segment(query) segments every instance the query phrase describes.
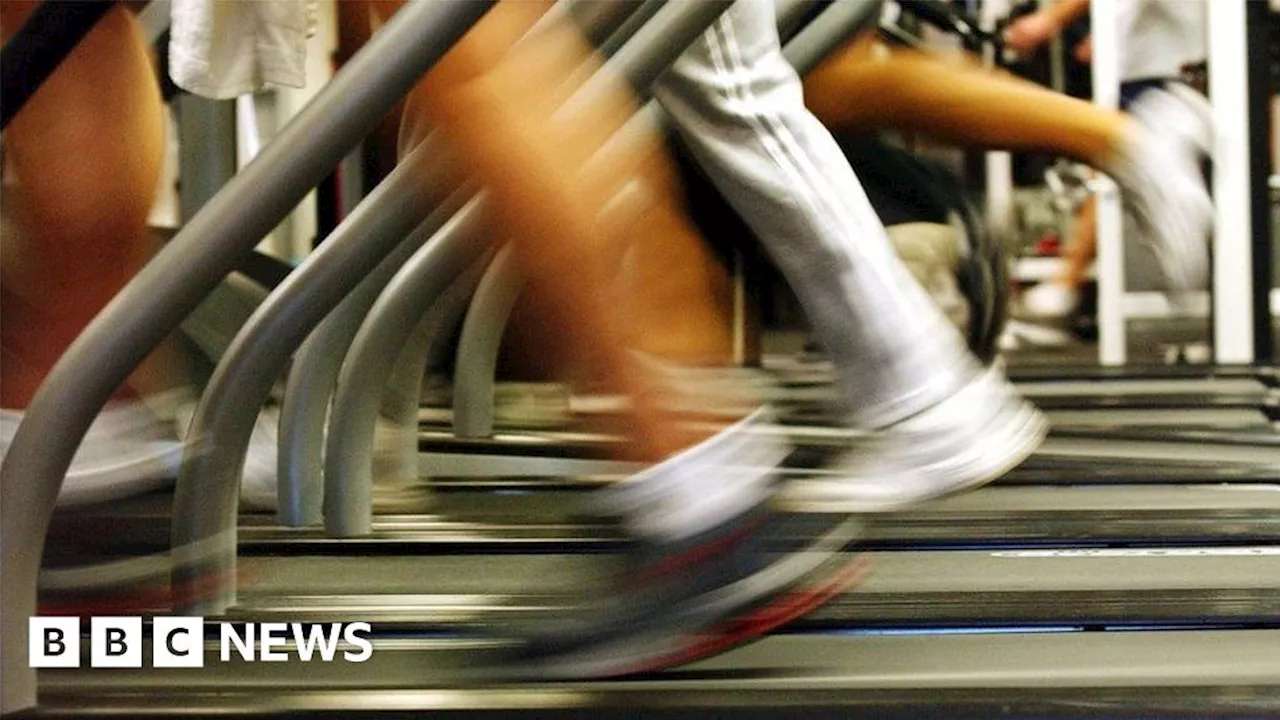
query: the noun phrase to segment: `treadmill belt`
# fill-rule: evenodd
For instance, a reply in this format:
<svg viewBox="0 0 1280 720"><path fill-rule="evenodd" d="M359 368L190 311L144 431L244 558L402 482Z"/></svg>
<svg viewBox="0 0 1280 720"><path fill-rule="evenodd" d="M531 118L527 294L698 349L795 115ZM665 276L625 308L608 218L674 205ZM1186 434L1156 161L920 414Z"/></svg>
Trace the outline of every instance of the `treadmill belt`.
<svg viewBox="0 0 1280 720"><path fill-rule="evenodd" d="M993 485L976 492L932 502L907 512L883 514L867 525L864 541L871 548L1093 544L1201 543L1211 545L1280 542L1280 485L1239 483L1203 485ZM544 489L533 491L438 491L427 515L375 515L372 533L364 537L337 539L326 536L322 528L279 527L271 514L242 515L238 532L241 555L314 554L326 555L431 554L470 552L592 552L620 548L622 541L616 526L585 518L580 510L588 494L581 491ZM172 497L163 492L113 505L56 515L51 527L45 567L74 567L110 556L128 558L158 554L150 573L167 573ZM838 512L840 507L828 502L811 507L794 506L797 511ZM118 582L107 572L101 583ZM63 587L77 582L64 575Z"/></svg>
<svg viewBox="0 0 1280 720"><path fill-rule="evenodd" d="M1193 406L1179 409L1174 408L1138 409L1113 408L1059 409L1045 411L1052 425L1109 424L1129 424L1149 427L1154 426L1182 427L1195 425L1228 428L1270 428L1273 422L1260 410L1236 408L1205 408Z"/></svg>
<svg viewBox="0 0 1280 720"><path fill-rule="evenodd" d="M1016 545L1193 542L1209 545L1280 542L1280 485L1239 483L1204 485L993 485L972 493L931 502L907 512L880 515L868 525L864 543L873 548ZM542 489L534 491L438 491L426 515L375 515L372 533L364 537L337 539L326 536L322 528L281 528L269 514L242 515L238 533L241 554L436 554L452 552L591 552L618 548L622 541L616 526L585 518L581 508L588 495L580 490ZM168 555L172 496L156 492L148 497L56 515L51 527L45 567L73 567L109 556L132 558L154 554ZM798 511L837 512L838 506L823 502L813 507L793 506ZM166 557L153 563L152 573L167 573Z"/></svg>
<svg viewBox="0 0 1280 720"><path fill-rule="evenodd" d="M1245 395L1250 394L1265 395L1270 388L1257 380L1250 378L1209 378L1165 379L1143 379L1139 378L1108 380L1043 381L1015 381L1017 389L1026 397L1035 399L1047 397L1069 396L1078 394L1119 396L1130 395L1203 395L1216 394Z"/></svg>
<svg viewBox="0 0 1280 720"><path fill-rule="evenodd" d="M798 624L802 627L897 624L930 626L973 623L1022 624L1193 623L1220 622L1280 624L1280 546L1225 547L1061 548L991 550L881 551L867 553L874 569L867 580ZM485 624L503 616L553 614L607 580L619 557L611 554L584 555L472 555L417 557L254 557L241 559L242 580L234 616L366 619L375 622L448 626L456 622Z"/></svg>

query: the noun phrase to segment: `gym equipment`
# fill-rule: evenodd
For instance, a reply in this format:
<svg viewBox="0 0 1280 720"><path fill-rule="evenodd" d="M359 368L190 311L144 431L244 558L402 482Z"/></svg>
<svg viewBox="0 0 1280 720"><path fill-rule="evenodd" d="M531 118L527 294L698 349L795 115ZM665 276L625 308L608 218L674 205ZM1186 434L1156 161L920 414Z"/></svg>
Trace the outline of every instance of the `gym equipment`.
<svg viewBox="0 0 1280 720"><path fill-rule="evenodd" d="M330 623L350 618L374 621L374 651L368 663L215 663L197 671L45 670L41 716L161 716L236 711L255 717L305 710L342 717L431 712L547 716L685 716L714 709L763 717L792 717L798 711L843 714L862 710L897 718L970 707L981 718L998 701L1002 712L1028 717L1229 717L1223 698L1259 717L1280 708L1280 660L1274 652L1280 607L1277 603L1277 497L1272 486L1243 492L1204 486L1179 489L989 489L879 521L871 532L878 572L863 585L777 637L677 670L619 682L565 683L514 682L474 686L478 664L506 647L500 638L479 642L456 637L453 631L515 615L533 620L596 579L620 547L615 537L572 537L563 532L571 507L539 516L543 534L523 537L495 529L488 540L476 537L474 523L434 527L422 520L413 534L389 519L386 534L353 543L265 535L248 540L242 568L249 577L227 619ZM296 556L297 544L309 544L311 556ZM496 511L500 500L475 498Z"/></svg>
<svg viewBox="0 0 1280 720"><path fill-rule="evenodd" d="M1163 482L1136 480L1126 483L1090 484L1066 473L1059 484L1046 477L1035 483L1006 481L969 495L937 501L907 513L887 514L868 524L860 544L873 549L908 549L961 545L967 547L1085 545L1089 547L1176 544L1192 539L1205 545L1274 544L1280 539L1278 477L1163 477ZM377 515L369 535L337 541L316 528L284 528L264 514L242 514L239 536L240 555L343 556L414 554L570 553L616 551L625 541L611 524L582 519L582 506L591 490L604 481L585 477L543 481L540 487L519 489L509 478L503 487L495 476L490 483L439 482L432 513L420 515ZM157 494L58 512L51 527L45 568L75 569L87 560L130 559L168 551L171 520L171 494ZM51 596L90 586L76 585L69 571ZM168 562L154 563L156 578L168 573ZM109 575L95 584L128 582ZM85 548L84 537L102 539Z"/></svg>
<svg viewBox="0 0 1280 720"><path fill-rule="evenodd" d="M990 234L954 177L883 143L860 139L843 147L857 171L870 173L869 191L902 200L915 209L901 218L912 221L924 218L964 230L958 241L961 258L954 272L967 306L959 313L968 317L964 331L976 353L990 361L1005 320L1008 292L1004 249ZM484 438L494 432L494 373L501 335L523 284L514 263L500 252L485 274L462 327L453 388L453 426L459 437ZM688 196L690 217L734 271L734 354L742 363L757 354L748 348L747 294L745 267L767 277L767 263L756 261L764 254L750 242L751 234L675 140L672 145ZM847 38L875 25L880 16L881 3L835 3L812 17L804 27L784 43L784 53L798 71L804 72ZM361 457L370 439L341 433L330 451L340 456ZM362 373L367 383L350 394L359 398L382 386L379 379ZM881 167L873 162L859 162L859 145L875 148ZM780 26L789 28L793 2L779 9ZM889 225L899 218L885 218ZM657 113L652 105L644 111Z"/></svg>
<svg viewBox="0 0 1280 720"><path fill-rule="evenodd" d="M344 714L434 710L508 714L523 707L545 717L555 708L593 717L619 714L619 704L642 703L635 694L646 693L653 709L685 714L709 707L779 714L776 705L786 700L785 716L794 716L797 707L840 714L877 703L920 714L920 708L945 701L951 707L999 707L1027 710L1047 704L1068 713L1085 690L1095 702L1106 702L1110 718L1148 708L1155 693L1162 697L1164 716L1183 711L1198 712L1225 693L1257 710L1275 709L1276 673L1274 610L1263 604L1248 612L1248 596L1227 615L1232 622L1248 621L1265 629L1190 629L1173 632L1054 634L1018 632L1009 635L899 636L862 643L866 636L780 637L717 660L651 679L621 683L526 684L481 691L450 688L448 674L462 656L501 648L501 639L486 644L420 635L379 637L373 662L356 674L348 667L318 664L300 670L298 665L264 666L224 665L200 679L164 672L90 672L47 673L44 712L63 717L104 703L132 717L198 708L296 712L308 708ZM406 9L325 93L304 119L326 129L316 137L302 131L286 134L253 166L175 240L192 266L179 263L176 249L154 264L82 339L55 372L60 393L44 393L32 407L43 422L42 448L29 427L5 462L6 492L3 521L4 678L5 710L26 707L34 698L30 675L23 666L24 615L30 615L41 536L60 470L64 470L86 420L108 391L100 387L126 372L128 357L146 353L131 346L154 342L152 324L174 326L197 293L185 285L231 268L225 253L206 247L221 222L232 226L225 242L247 244L271 222L254 214L284 207L305 181L318 179L320 161L300 161L290 155L302 149L334 162L356 134L356 127L344 127L355 113L355 124L371 121L385 107L380 94L408 86L411 47L422 65L470 21L471 3L447 4L422 3ZM1157 560L1193 558L1187 568L1227 557L1251 579L1277 576L1267 572L1268 548L1233 555L1194 543L1179 553L1116 554L1094 553L1016 555L1002 559L1050 562L1056 575L1062 561L1123 559L1115 571L1088 571L1088 577L1137 575L1134 563L1152 568ZM295 563L307 579L339 578L348 568L353 585L368 590L370 575L398 567L402 578L404 565L421 558L389 558L384 562L358 558L341 564ZM318 264L330 263L328 270L292 274L282 291L330 274L359 276L372 269L379 259L322 250ZM296 343L322 312L293 307L252 339L260 343ZM218 467L204 479L220 483L210 497L214 517L204 517L195 532L217 529L230 510L234 522L233 486L218 475L228 468ZM1204 603L1222 599L1211 591L1240 589L1215 568L1209 581L1193 587ZM1168 591L1185 577L1160 566L1155 584L1135 583L1144 595L1153 589ZM230 446L230 465L243 452L237 436L242 428L231 415L223 415ZM236 552L233 532L207 534L218 553ZM309 299L331 307L356 281L339 278L332 298L312 295ZM66 369L96 355L107 360L85 378ZM1199 617L1194 610L1173 608L1161 620L1175 619L1184 625ZM1021 598L1036 597L1061 597L1062 587L1035 586ZM406 234L416 221L407 210L377 229L397 224ZM141 294L159 305L144 312L130 311L129 301ZM306 165L277 183L267 182L283 166ZM750 677L757 678L755 687L781 691L763 697L751 692ZM104 326L116 334L123 327L130 336L120 340L105 335ZM894 693L903 687L935 690L923 701L918 690ZM1148 608L1127 616L1128 620L1153 618ZM178 491L194 503L196 494L190 483ZM350 105L334 108L333 97L346 98L350 92ZM933 657L921 647L925 642L946 655ZM179 561L203 559L182 555L190 546L179 545ZM978 669L957 680L956 667ZM217 561L203 566L218 571L229 567ZM475 567L475 558L463 558L460 567ZM960 594L965 599L982 601L990 596ZM392 51L394 63L372 51ZM154 295L140 292L152 285L163 291ZM351 74L361 77L362 87L352 87ZM269 348L258 351L263 358L279 351ZM247 688L254 685L268 688L263 695ZM1253 597L1274 598L1273 588ZM280 668L276 674L264 675L264 667ZM533 568L550 579L546 565ZM266 395L255 386L247 396ZM371 58L390 73L378 73ZM379 240L387 253L392 241ZM1111 689L1086 690L1103 683ZM271 169L283 157L292 161ZM126 357L118 364L113 349ZM209 612L217 613L217 603L209 603ZM1047 618L1061 622L1065 613ZM291 559L276 565L282 572ZM902 662L904 652L916 662Z"/></svg>
<svg viewBox="0 0 1280 720"><path fill-rule="evenodd" d="M3 540L0 591L6 611L2 619L3 712L30 707L35 701L35 671L26 667L26 620L34 611L34 579L38 571L42 540L60 481L87 427L114 387L197 303L306 191L322 177L489 5L485 2L412 4L382 31L278 138L188 223L151 264L143 270L67 352L32 403L2 466L7 500L0 511ZM234 488L220 504L234 512Z"/></svg>

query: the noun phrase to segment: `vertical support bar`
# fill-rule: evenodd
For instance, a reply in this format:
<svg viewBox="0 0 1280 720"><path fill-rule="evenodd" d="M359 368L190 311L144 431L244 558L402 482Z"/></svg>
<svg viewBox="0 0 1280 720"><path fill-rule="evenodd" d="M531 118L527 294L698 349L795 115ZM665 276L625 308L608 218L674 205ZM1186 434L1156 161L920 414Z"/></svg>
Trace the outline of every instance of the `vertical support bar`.
<svg viewBox="0 0 1280 720"><path fill-rule="evenodd" d="M441 366L444 358L451 356L453 331L459 327L484 272L495 255L490 247L468 269L452 280L447 289L434 301L400 354L396 366L385 388L382 412L391 420L399 435L391 444L395 459L389 462L384 450L378 457L381 473L392 473L394 480L402 482L394 490L418 494L417 498L425 498L428 487L420 481L418 431L423 383L426 372ZM353 487L353 480L339 480L342 487ZM387 488L388 479L384 474L377 478Z"/></svg>
<svg viewBox="0 0 1280 720"><path fill-rule="evenodd" d="M495 421L495 374L502 336L515 305L526 284L513 246L508 244L500 250L480 281L464 320L458 344L454 377L453 416L454 436L461 438L481 438L493 436Z"/></svg>
<svg viewBox="0 0 1280 720"><path fill-rule="evenodd" d="M1056 35L1051 42L1049 48L1050 72L1050 86L1055 92L1066 93L1065 44L1060 34Z"/></svg>
<svg viewBox="0 0 1280 720"><path fill-rule="evenodd" d="M1272 101L1276 90L1272 82L1270 48L1271 40L1271 10L1265 2L1246 2L1248 118L1251 235L1252 253L1252 285L1254 362L1259 365L1274 364L1276 360L1271 303L1274 264L1276 260L1270 196L1270 177L1273 170L1270 148L1271 142Z"/></svg>
<svg viewBox="0 0 1280 720"><path fill-rule="evenodd" d="M216 194L224 187L237 172L237 121L235 100L213 100L190 94L183 94L176 98L179 139L179 194L180 216L185 224Z"/></svg>
<svg viewBox="0 0 1280 720"><path fill-rule="evenodd" d="M323 480L323 441L330 400L343 357L367 312L396 271L430 236L430 232L414 231L404 240L349 292L338 305L309 336L295 353L290 368L281 410L277 467L277 519L282 525L296 527L318 524L322 521ZM427 220L429 201L424 201L413 214L413 224L420 225ZM335 241L339 238L336 230L331 239Z"/></svg>
<svg viewBox="0 0 1280 720"><path fill-rule="evenodd" d="M732 273L731 277L732 289L732 361L735 366L743 367L747 365L748 306L747 299L747 274L745 257L741 249L734 247L732 255Z"/></svg>
<svg viewBox="0 0 1280 720"><path fill-rule="evenodd" d="M1253 275L1251 251L1252 235L1250 180L1250 128L1246 20L1246 0L1215 0L1208 3L1208 26L1209 86L1216 129L1214 153L1213 191L1215 211L1212 293L1214 359L1217 364L1251 363L1254 359L1253 283L1240 281Z"/></svg>
<svg viewBox="0 0 1280 720"><path fill-rule="evenodd" d="M990 151L984 154L984 167L986 206L986 220L991 231L997 238L1008 238L1013 234L1015 215L1013 196L1013 174L1012 153L1005 151ZM997 7L1001 3L984 3L979 19L980 27L987 32L994 32L1001 8ZM983 54L984 64L990 67L995 65L998 60L992 47L986 47Z"/></svg>
<svg viewBox="0 0 1280 720"><path fill-rule="evenodd" d="M374 479L379 487L400 499L406 499L414 489L421 491L420 497L425 501L430 488L419 481L419 414L425 362L440 325L440 318L430 308L419 321L400 351L383 395L381 413L386 422L374 431L384 436L382 443L376 443ZM377 506L375 496L373 504L375 511Z"/></svg>
<svg viewBox="0 0 1280 720"><path fill-rule="evenodd" d="M278 519L282 524L294 527L319 523L321 518L324 430L331 398L343 358L365 315L398 269L438 227L426 222L433 212L447 217L461 204L446 205L452 186L448 175L439 171L438 162L447 162L448 148L433 134L416 146L387 178L397 177L407 172L419 178L417 189L404 191L416 193L418 207L410 220L408 237L350 292L295 353L286 384L281 416L278 462Z"/></svg>
<svg viewBox="0 0 1280 720"><path fill-rule="evenodd" d="M1118 189L1112 181L1106 179L1099 182L1095 198L1096 210L1099 359L1101 366L1116 366L1125 364L1127 357L1127 320L1124 307L1125 284L1123 218ZM1117 0L1095 0L1091 3L1092 67L1094 103L1103 109L1114 110L1119 107L1119 50Z"/></svg>
<svg viewBox="0 0 1280 720"><path fill-rule="evenodd" d="M395 368L400 352L428 309L486 250L488 237L483 219L483 195L474 197L399 269L367 316L345 357L334 396L325 456L325 528L333 537L351 537L369 534L372 526L372 468L374 459L372 436L384 393L368 391L373 387L384 389Z"/></svg>
<svg viewBox="0 0 1280 720"><path fill-rule="evenodd" d="M1008 237L1013 230L1014 224L1013 181L1012 154L1005 151L990 151L985 154L986 203L986 214L990 230L998 237Z"/></svg>

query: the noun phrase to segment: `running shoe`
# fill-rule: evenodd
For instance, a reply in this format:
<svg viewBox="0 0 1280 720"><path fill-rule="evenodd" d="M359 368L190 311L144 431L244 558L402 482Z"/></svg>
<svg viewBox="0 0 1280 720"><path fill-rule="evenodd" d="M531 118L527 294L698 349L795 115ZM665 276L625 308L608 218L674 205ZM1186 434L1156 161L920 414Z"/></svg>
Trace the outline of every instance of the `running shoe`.
<svg viewBox="0 0 1280 720"><path fill-rule="evenodd" d="M1030 456L1047 435L1047 419L1032 405L1019 397L998 364L983 370L973 381L943 402L887 428L874 432L817 476L790 482L782 494L782 500L792 506L812 505L834 511L861 513L899 511L937 498L972 490L994 481Z"/></svg>
<svg viewBox="0 0 1280 720"><path fill-rule="evenodd" d="M172 483L181 461L183 449L171 426L172 409L188 395L183 391L175 391L139 400L116 402L105 407L91 425L74 456L58 495L57 508L106 502L145 493ZM10 446L25 415L23 411L0 410L0 459L7 455Z"/></svg>
<svg viewBox="0 0 1280 720"><path fill-rule="evenodd" d="M1123 147L1109 171L1121 186L1124 205L1142 229L1141 240L1154 254L1167 290L1174 295L1207 288L1209 279L1209 239L1213 228L1214 208L1202 173L1202 165L1212 133L1203 111L1189 96L1190 91L1156 89L1145 92L1131 105L1131 113L1147 131L1134 134L1132 141Z"/></svg>
<svg viewBox="0 0 1280 720"><path fill-rule="evenodd" d="M790 512L773 506L779 480L779 469L790 447L774 425L772 412L763 406L703 442L599 493L594 514L616 520L635 541L616 573L603 581L594 598L570 608L561 619L542 620L514 631L524 642L508 665L523 678L597 678L655 671L688 663L734 648L808 613L855 584L867 572L867 562L847 549L858 537L861 523L845 514Z"/></svg>

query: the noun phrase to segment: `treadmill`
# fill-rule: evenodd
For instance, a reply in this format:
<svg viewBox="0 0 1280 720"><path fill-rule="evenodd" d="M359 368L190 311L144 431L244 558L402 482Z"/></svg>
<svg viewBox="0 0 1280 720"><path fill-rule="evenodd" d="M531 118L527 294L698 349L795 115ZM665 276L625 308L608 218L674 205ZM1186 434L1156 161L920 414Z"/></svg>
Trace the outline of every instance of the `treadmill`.
<svg viewBox="0 0 1280 720"><path fill-rule="evenodd" d="M1065 524L1037 539L1033 525L1010 529L991 511L975 505L982 494L954 499L954 511L986 519L965 536L940 527L922 544L920 527L884 517L878 540L872 523L866 549L882 570L820 613L773 637L702 662L650 676L595 682L477 681L477 665L505 645L500 633L483 640L463 631L514 611L529 617L555 608L565 594L579 594L617 558L617 544L590 552L477 541L467 553L461 527L436 547L391 531L382 548L343 541L326 548L263 538L241 561L247 575L226 618L371 618L380 626L367 664L214 662L199 673L181 670L51 670L40 673L41 706L14 716L49 717L244 716L431 717L705 717L874 716L1179 717L1271 715L1279 711L1280 669L1273 497L1265 486L1239 490L1205 487L1218 500L1146 496L1139 501L1195 526L1192 537L1146 539L1140 524L1087 530ZM1040 506L1051 525L1073 488L1050 488L1035 497L1019 487L1004 496L1006 518ZM53 568L39 578L45 588L86 586L79 570ZM128 583L169 568L144 557L118 568ZM1112 497L1078 498L1088 524L1099 524ZM1220 503L1218 522L1196 523L1191 505ZM436 9L426 2L411 12L424 18Z"/></svg>
<svg viewBox="0 0 1280 720"><path fill-rule="evenodd" d="M319 717L586 717L827 716L1117 718L1269 716L1280 710L1280 498L1274 487L1244 492L1200 487L1173 493L1157 488L1131 499L1133 506L1103 510L1125 493L1094 488L986 489L902 515L871 519L861 549L875 565L869 579L771 637L701 662L648 676L590 682L540 682L486 679L477 667L505 646L501 636L478 637L466 631L555 613L608 573L622 543L597 529L595 547L565 533L572 511L524 519L542 522L542 537L505 537L479 538L475 522L458 521L451 536L442 528L410 536L411 518L387 518L387 531L357 542L283 541L265 528L243 533L240 595L224 619L293 622L368 621L374 628L374 652L368 663L206 663L204 670L58 670L41 672L42 707L32 717L144 717L238 715L269 718L296 711ZM52 585L70 579L46 570ZM217 656L211 639L205 657Z"/></svg>

